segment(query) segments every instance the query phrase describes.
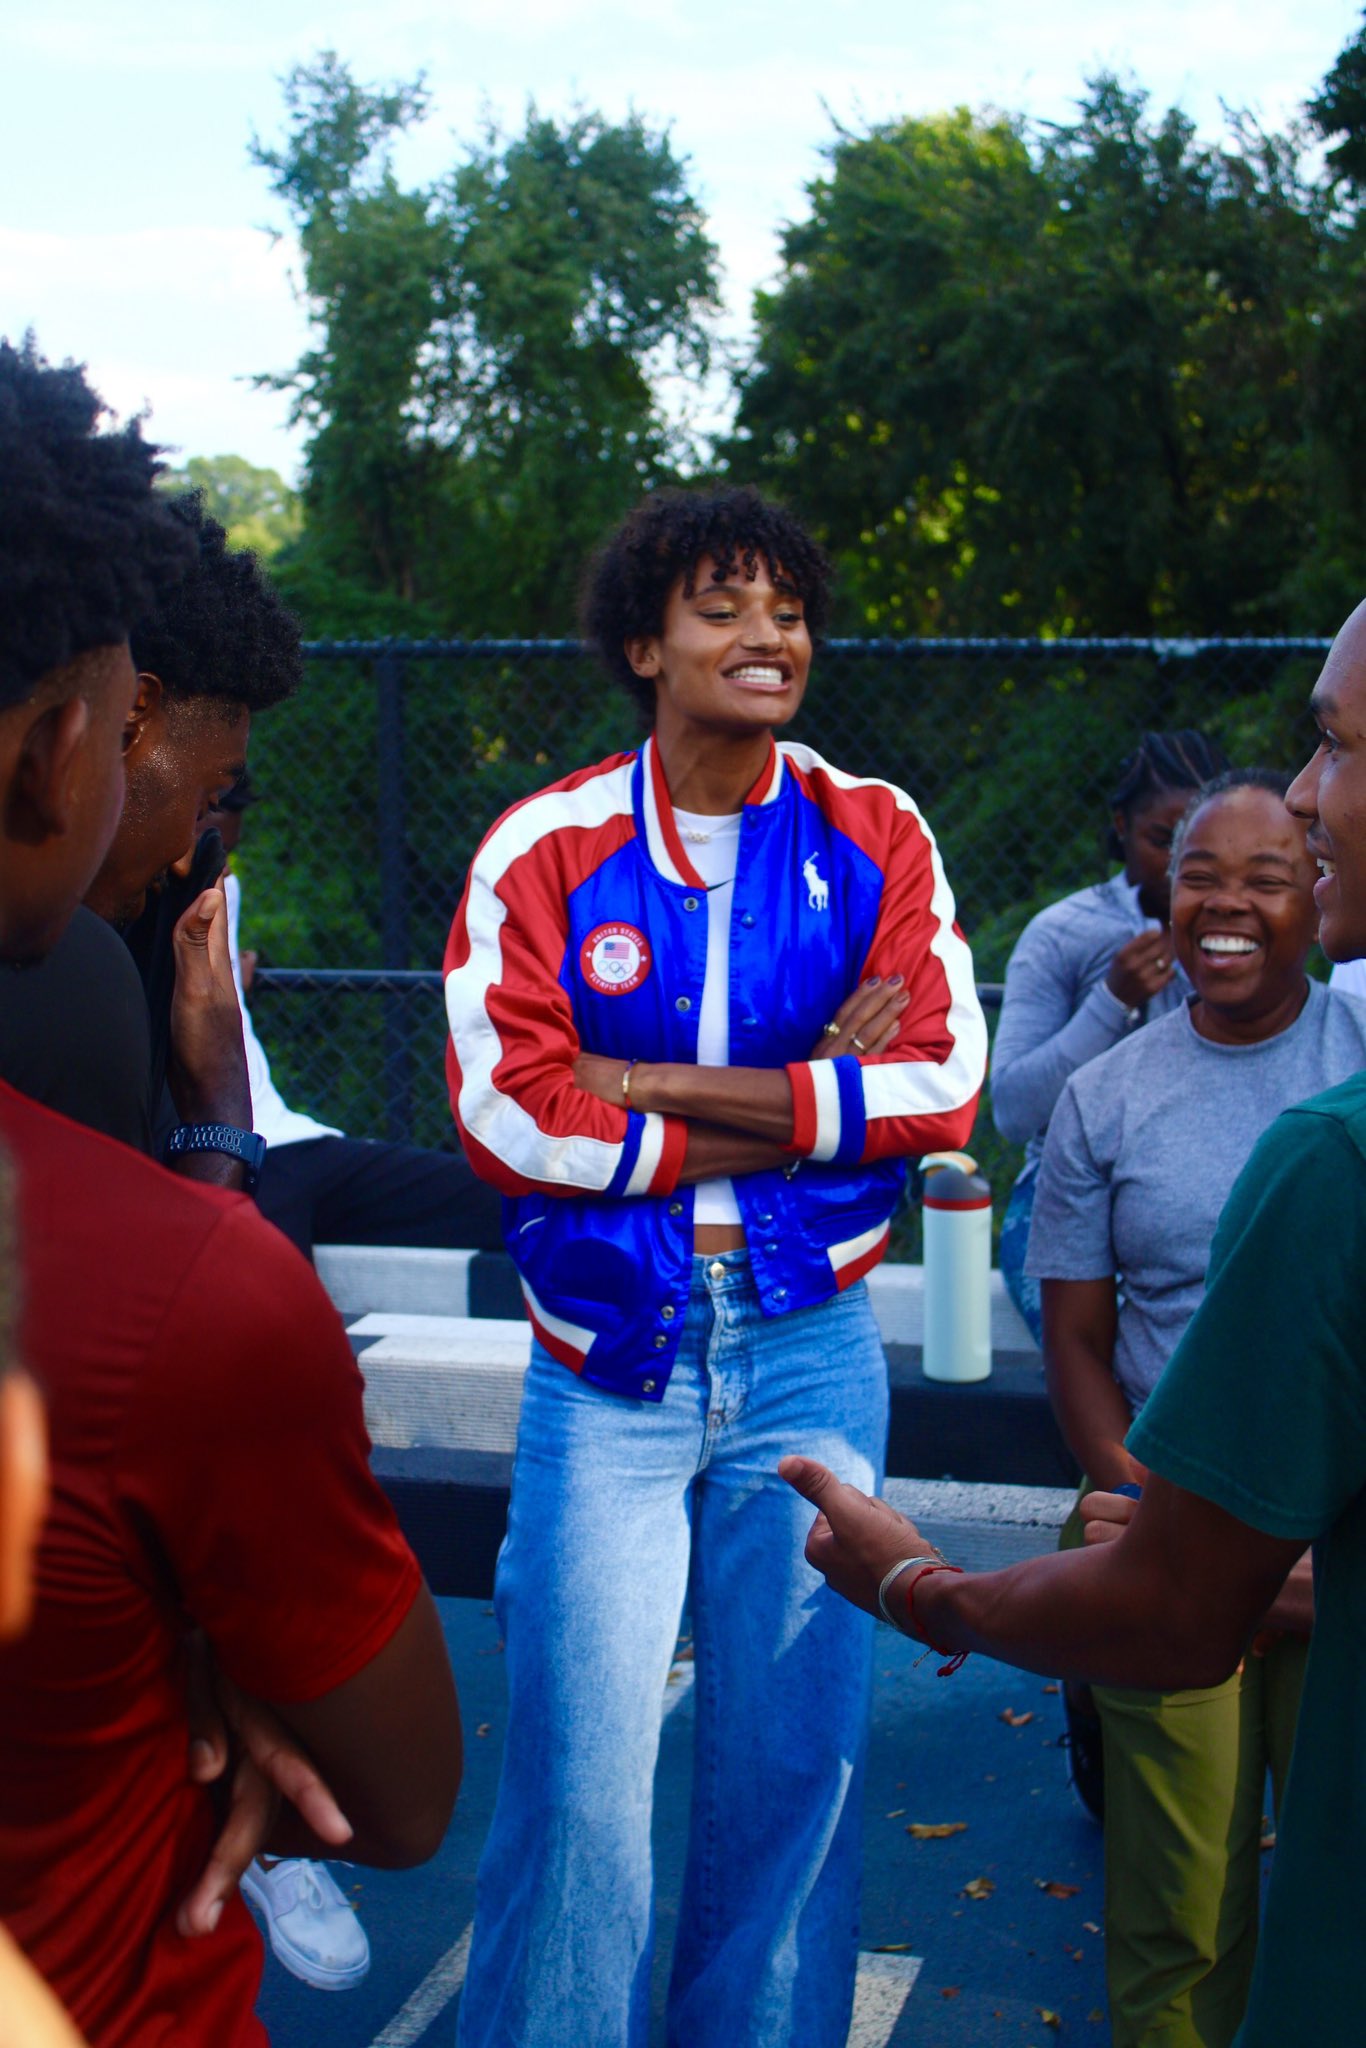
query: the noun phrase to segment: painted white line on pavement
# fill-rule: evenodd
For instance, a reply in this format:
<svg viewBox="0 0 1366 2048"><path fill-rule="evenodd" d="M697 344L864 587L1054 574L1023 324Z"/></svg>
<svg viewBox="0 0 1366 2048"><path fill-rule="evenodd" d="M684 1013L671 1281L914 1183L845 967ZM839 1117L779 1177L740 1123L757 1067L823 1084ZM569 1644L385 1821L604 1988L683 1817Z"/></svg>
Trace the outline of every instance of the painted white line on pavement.
<svg viewBox="0 0 1366 2048"><path fill-rule="evenodd" d="M691 1694L696 1670L691 1658L675 1662L671 1667L665 1687L662 1706L662 1720L666 1720L686 1697Z"/></svg>
<svg viewBox="0 0 1366 2048"><path fill-rule="evenodd" d="M919 1957L861 1952L858 1959L855 1999L847 2048L885 2048L923 1964ZM370 2048L413 2048L464 1986L473 1929L469 1925L373 2042Z"/></svg>
<svg viewBox="0 0 1366 2048"><path fill-rule="evenodd" d="M374 2040L370 2048L412 2048L459 1992L465 1979L471 1943L472 1922L441 1958L395 2016Z"/></svg>
<svg viewBox="0 0 1366 2048"><path fill-rule="evenodd" d="M871 1952L859 1952L855 1997L847 2048L885 2048L922 1967L923 1959L914 1956Z"/></svg>

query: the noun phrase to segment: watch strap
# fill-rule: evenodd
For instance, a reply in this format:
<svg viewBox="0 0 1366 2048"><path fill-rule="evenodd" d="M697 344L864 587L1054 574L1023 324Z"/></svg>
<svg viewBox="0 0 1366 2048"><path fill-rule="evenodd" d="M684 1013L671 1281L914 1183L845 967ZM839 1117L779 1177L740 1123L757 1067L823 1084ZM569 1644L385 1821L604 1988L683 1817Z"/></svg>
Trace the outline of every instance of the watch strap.
<svg viewBox="0 0 1366 2048"><path fill-rule="evenodd" d="M259 1134L231 1124L212 1122L179 1124L170 1133L165 1146L164 1156L167 1160L190 1153L216 1152L241 1161L246 1171L246 1191L254 1193L266 1153L266 1140Z"/></svg>

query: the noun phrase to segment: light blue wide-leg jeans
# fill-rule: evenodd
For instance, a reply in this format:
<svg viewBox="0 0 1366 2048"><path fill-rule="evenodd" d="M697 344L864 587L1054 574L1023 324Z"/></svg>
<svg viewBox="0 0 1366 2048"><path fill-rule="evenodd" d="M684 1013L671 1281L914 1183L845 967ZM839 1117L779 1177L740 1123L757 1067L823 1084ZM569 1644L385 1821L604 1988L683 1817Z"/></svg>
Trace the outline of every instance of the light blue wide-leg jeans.
<svg viewBox="0 0 1366 2048"><path fill-rule="evenodd" d="M519 1429L509 1526L494 1595L508 1655L509 1720L499 1797L479 1871L473 1944L460 2015L460 2048L645 2048L654 1932L650 1824L663 1695L685 1592L691 1589L696 1667L695 1799L670 1992L669 2040L681 2048L844 2048L856 1967L861 1798L871 1674L871 1621L831 1593L801 1555L812 1512L775 1474L779 1455L800 1448L870 1492L881 1484L887 1420L886 1365L863 1283L820 1307L776 1319L762 1317L744 1252L695 1262L691 1302L676 1365L662 1405L638 1403L594 1390L534 1346Z"/></svg>

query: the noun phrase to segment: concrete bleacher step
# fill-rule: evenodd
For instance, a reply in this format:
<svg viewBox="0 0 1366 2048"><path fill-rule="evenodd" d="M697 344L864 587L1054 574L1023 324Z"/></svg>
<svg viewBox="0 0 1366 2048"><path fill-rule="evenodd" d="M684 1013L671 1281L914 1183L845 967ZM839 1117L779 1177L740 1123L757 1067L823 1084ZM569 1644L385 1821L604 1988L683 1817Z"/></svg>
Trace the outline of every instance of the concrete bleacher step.
<svg viewBox="0 0 1366 2048"><path fill-rule="evenodd" d="M449 1317L516 1318L521 1315L520 1291L513 1263L505 1254L450 1250L328 1245L315 1249L317 1270L340 1313L346 1316L376 1312ZM874 1269L867 1281L871 1303L885 1343L918 1346L923 1342L925 1283L923 1266L889 1261ZM993 1353L1037 1354L1037 1345L1007 1295L1000 1272L993 1271L990 1284L990 1336Z"/></svg>

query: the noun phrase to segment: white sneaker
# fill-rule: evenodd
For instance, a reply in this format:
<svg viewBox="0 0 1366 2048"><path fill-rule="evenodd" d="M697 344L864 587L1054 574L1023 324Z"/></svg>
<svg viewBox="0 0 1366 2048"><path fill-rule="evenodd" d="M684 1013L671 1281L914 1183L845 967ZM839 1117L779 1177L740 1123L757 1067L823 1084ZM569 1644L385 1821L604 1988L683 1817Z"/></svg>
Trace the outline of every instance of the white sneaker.
<svg viewBox="0 0 1366 2048"><path fill-rule="evenodd" d="M370 1967L370 1949L365 1931L324 1864L300 1859L285 1859L268 1866L254 1861L241 1878L241 1891L262 1916L273 1953L288 1971L309 1985L322 1990L346 1990L360 1983Z"/></svg>

